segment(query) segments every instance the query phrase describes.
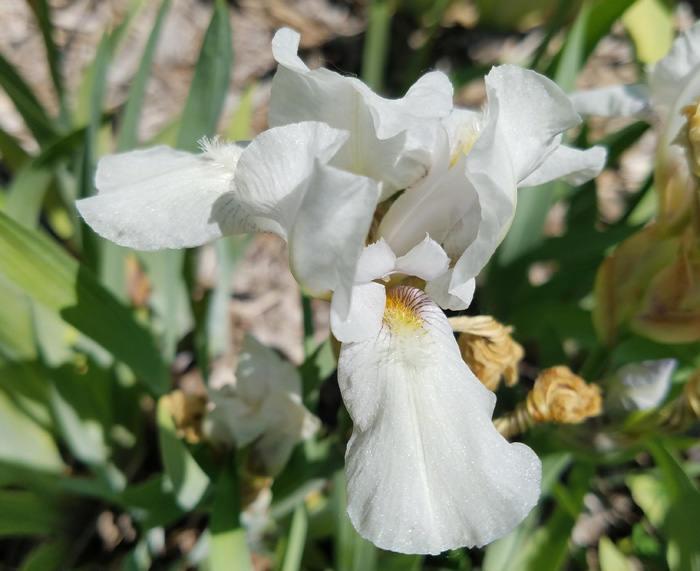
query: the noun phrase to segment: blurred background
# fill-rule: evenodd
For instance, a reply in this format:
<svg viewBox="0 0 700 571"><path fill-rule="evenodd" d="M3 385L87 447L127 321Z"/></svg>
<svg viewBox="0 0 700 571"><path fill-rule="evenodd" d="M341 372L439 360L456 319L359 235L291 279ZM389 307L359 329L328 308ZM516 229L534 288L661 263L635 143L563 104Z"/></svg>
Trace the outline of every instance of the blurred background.
<svg viewBox="0 0 700 571"><path fill-rule="evenodd" d="M616 247L646 227L659 213L654 174L657 135L647 123L628 118L592 118L568 137L576 146L607 145L609 163L597 179L576 189L560 181L521 191L514 225L481 279L470 315L487 314L512 327L512 337L525 348L515 386L499 387L496 415L505 418L524 401L542 369L563 364L612 395L622 366L653 360L675 359L665 390L644 412L610 409L581 425L545 424L511 431L536 450L544 462L543 498L516 532L484 549L458 550L431 558L382 552L356 534L344 513L343 453L352 426L340 400L328 323L328 304L302 296L288 268L286 244L274 235L234 236L195 250L142 253L120 248L97 237L79 220L73 201L95 193L93 175L99 156L160 143L195 152L201 136L247 141L265 129L271 82L276 66L269 43L277 28L290 27L301 33L300 55L307 64L357 76L383 95L399 98L426 70L443 70L455 85L455 105L479 108L485 103L484 76L494 64L516 63L550 76L566 91L646 81L646 68L666 55L674 38L697 20L695 3L654 0L296 0L189 1L185 0L0 0L0 479L0 569L309 569L365 570L442 569L700 569L698 383L686 383L700 363L695 323L700 313L697 283L683 293L690 333L679 339L628 327L621 319L608 327L592 314L611 303L595 285L600 266ZM213 401L210 380L234 369L247 334L271 349L268 360L282 359L297 367L300 399L323 422L320 432L297 447L283 472L272 474L256 469L254 447L217 443L202 433L202 419ZM670 252L645 279L634 274L638 284L675 262Z"/></svg>

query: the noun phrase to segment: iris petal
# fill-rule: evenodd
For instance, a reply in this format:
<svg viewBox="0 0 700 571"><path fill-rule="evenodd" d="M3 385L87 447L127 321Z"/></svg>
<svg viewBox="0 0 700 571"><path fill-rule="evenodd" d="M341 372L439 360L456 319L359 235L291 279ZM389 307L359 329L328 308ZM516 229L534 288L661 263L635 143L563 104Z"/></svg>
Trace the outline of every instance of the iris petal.
<svg viewBox="0 0 700 571"><path fill-rule="evenodd" d="M359 343L343 343L339 363L339 381L344 400L355 425L346 454L346 472L348 492L347 514L360 534L382 548L407 553L436 553L463 546L481 546L505 535L517 525L537 502L540 490L541 464L532 450L521 444L510 444L496 431L491 421L495 398L473 375L462 360L447 319L437 305L417 289L401 286L389 290L382 328L376 336Z"/></svg>

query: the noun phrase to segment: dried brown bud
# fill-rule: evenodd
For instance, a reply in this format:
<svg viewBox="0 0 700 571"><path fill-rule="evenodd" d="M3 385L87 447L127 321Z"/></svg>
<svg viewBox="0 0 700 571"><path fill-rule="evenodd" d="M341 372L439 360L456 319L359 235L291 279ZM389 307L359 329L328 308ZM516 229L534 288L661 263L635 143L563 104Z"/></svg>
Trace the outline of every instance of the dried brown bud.
<svg viewBox="0 0 700 571"><path fill-rule="evenodd" d="M481 382L491 391L496 391L502 377L508 387L518 382L518 365L524 354L523 347L511 338L512 327L502 325L490 316L478 316L476 317L461 317L451 318L450 322L454 330L461 333L458 339L458 343L463 359Z"/></svg>
<svg viewBox="0 0 700 571"><path fill-rule="evenodd" d="M686 382L682 394L672 401L660 411L658 425L666 431L677 432L684 430L693 423L700 419L700 369L696 369L690 376Z"/></svg>
<svg viewBox="0 0 700 571"><path fill-rule="evenodd" d="M698 108L700 103L696 102L695 104L684 107L682 111L687 120L687 126L681 132L678 143L684 143L687 148L688 162L691 170L695 176L700 177L700 112Z"/></svg>
<svg viewBox="0 0 700 571"><path fill-rule="evenodd" d="M203 396L199 395L185 393L180 390L176 390L163 397L166 405L173 418L177 431L177 435L191 443L198 443L201 439L201 426L205 408L206 400Z"/></svg>
<svg viewBox="0 0 700 571"><path fill-rule="evenodd" d="M253 475L252 474L244 473L241 482L241 498L243 509L246 509L257 501L261 500L260 496L269 494L273 482L273 478Z"/></svg>
<svg viewBox="0 0 700 571"><path fill-rule="evenodd" d="M637 315L631 325L634 332L662 343L687 343L700 340L700 256L695 229L689 226L680 237L681 247L674 260L669 260L670 264L656 273L650 283Z"/></svg>
<svg viewBox="0 0 700 571"><path fill-rule="evenodd" d="M684 387L683 396L688 404L688 408L693 411L695 418L700 419L700 369L696 369L687 380Z"/></svg>
<svg viewBox="0 0 700 571"><path fill-rule="evenodd" d="M126 284L128 293L131 303L135 307L146 307L151 291L151 284L147 275L144 271L137 258L133 255L127 255L125 262Z"/></svg>
<svg viewBox="0 0 700 571"><path fill-rule="evenodd" d="M602 402L599 385L593 384L588 384L580 377L572 373L567 366L557 366L543 371L538 377L533 388L527 396L527 410L536 422L550 421L575 424L581 422L590 417L600 415Z"/></svg>

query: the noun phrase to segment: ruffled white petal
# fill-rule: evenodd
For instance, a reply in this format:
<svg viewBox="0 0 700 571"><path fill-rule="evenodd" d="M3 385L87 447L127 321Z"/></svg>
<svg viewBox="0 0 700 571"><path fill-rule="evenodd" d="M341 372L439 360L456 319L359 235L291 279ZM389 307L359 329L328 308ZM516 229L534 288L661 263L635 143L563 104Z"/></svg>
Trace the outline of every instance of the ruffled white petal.
<svg viewBox="0 0 700 571"><path fill-rule="evenodd" d="M166 146L158 146L152 148L107 155L100 160L95 174L95 187L102 193L117 191L150 178L169 174L183 163L189 161L196 156L189 152L172 149ZM243 150L239 147L238 154Z"/></svg>
<svg viewBox="0 0 700 571"><path fill-rule="evenodd" d="M360 534L382 548L407 553L436 553L463 546L480 546L504 536L520 522L537 502L540 489L541 465L536 455L523 444L510 444L496 431L491 422L495 396L478 381L462 360L449 323L439 308L417 289L401 287L390 290L382 328L377 336L360 343L342 344L339 363L339 381L344 400L354 421L354 429L346 454L346 471L348 492L348 515ZM402 302L409 313L391 316L391 307L400 311ZM411 312L420 320L411 321Z"/></svg>
<svg viewBox="0 0 700 571"><path fill-rule="evenodd" d="M218 157L207 152L199 155L174 150L164 146L103 157L99 162L96 176L97 196L77 201L76 205L82 217L98 234L118 244L141 250L152 250L197 246L228 234L267 230L263 222L256 220L242 208L236 197L236 189L233 184L234 170L243 148L232 144L218 147ZM225 164L218 161L221 157L225 157Z"/></svg>
<svg viewBox="0 0 700 571"><path fill-rule="evenodd" d="M617 372L618 385L613 386L609 392L607 406L620 406L626 410L647 410L659 406L667 395L670 387L672 377L677 365L677 360L670 359L652 360L626 365L620 368Z"/></svg>
<svg viewBox="0 0 700 571"><path fill-rule="evenodd" d="M442 308L447 310L460 311L468 308L473 298L475 290L475 279L468 280L466 284L453 288L458 295L452 295L449 291L453 271L451 269L439 277L427 282L425 289L426 294L436 303Z"/></svg>
<svg viewBox="0 0 700 571"><path fill-rule="evenodd" d="M364 248L358 262L355 278L355 282L360 283L365 283L385 276L394 270L396 263L396 256L385 240L381 238L376 242L369 245Z"/></svg>
<svg viewBox="0 0 700 571"><path fill-rule="evenodd" d="M273 55L278 64L292 71L303 73L310 71L308 67L304 64L297 54L300 40L300 34L292 29L286 28L282 28L277 31L274 36L272 42L272 47Z"/></svg>
<svg viewBox="0 0 700 571"><path fill-rule="evenodd" d="M374 119L377 137L382 140L391 138L411 128L419 126L424 122L448 116L452 109L453 88L448 78L443 72L428 72L413 84L402 99L391 100L380 97L362 83L360 89Z"/></svg>
<svg viewBox="0 0 700 571"><path fill-rule="evenodd" d="M582 115L593 115L609 117L615 116L644 117L649 109L649 88L644 84L630 84L626 85L616 85L580 91L572 93L570 97L576 111Z"/></svg>
<svg viewBox="0 0 700 571"><path fill-rule="evenodd" d="M572 148L562 144L548 157L540 167L519 184L523 187L536 186L557 179L561 179L574 186L580 185L590 180L599 174L604 167L607 154L606 148L598 146L585 150Z"/></svg>
<svg viewBox="0 0 700 571"><path fill-rule="evenodd" d="M309 70L297 56L299 37L296 32L285 29L277 32L273 41L273 54L280 65L273 81L268 124L272 126L285 125L310 120L321 121L350 133L350 139L334 160L334 165L357 174L365 175L382 183L384 198L414 182L424 175L430 160L430 133L432 128L426 123L449 114L452 104L452 86L445 75L437 72L425 75L412 87L402 100L385 100L374 93L357 78L345 77L325 69ZM419 129L420 137L406 134L408 129Z"/></svg>
<svg viewBox="0 0 700 571"><path fill-rule="evenodd" d="M260 416L269 420L267 427L260 439L253 444L251 452L251 460L257 472L267 475L274 476L278 474L287 462L295 446L315 434L320 427L320 420L308 411L303 405L300 396L279 389L272 392L265 401L260 411Z"/></svg>
<svg viewBox="0 0 700 571"><path fill-rule="evenodd" d="M649 84L652 102L656 105L665 107L668 111L672 108L682 92L686 90L685 86L699 75L700 61L700 52L697 47L700 43L700 23L696 23L675 39L669 52L665 57L652 66L649 76ZM685 105L693 103L692 99L699 97L700 93L688 93L688 100L682 104Z"/></svg>
<svg viewBox="0 0 700 571"><path fill-rule="evenodd" d="M493 69L486 78L488 100L487 119L484 128L466 156L467 177L473 185L478 197L481 218L476 236L455 264L449 293L461 297L465 294L465 285L478 274L490 258L508 230L514 215L518 185L541 166L560 144L561 133L581 122L567 96L550 80L534 72L510 65L504 65ZM459 234L466 234L467 229L462 226ZM452 247L446 245L445 250L451 254ZM464 236L455 236L461 240Z"/></svg>
<svg viewBox="0 0 700 571"><path fill-rule="evenodd" d="M370 281L370 283L358 284L353 287L350 308L345 316L337 310L337 303L335 295L331 302L330 322L333 334L340 342L352 342L363 341L376 335L380 329L386 302L385 286Z"/></svg>
<svg viewBox="0 0 700 571"><path fill-rule="evenodd" d="M310 121L267 130L256 137L247 147L239 160L234 178L238 199L250 213L257 217L268 219L274 226L274 232L286 239L295 220L302 200L307 190L309 182L316 168L316 161L327 163L347 139L348 133L334 129L323 123Z"/></svg>
<svg viewBox="0 0 700 571"><path fill-rule="evenodd" d="M273 476L284 466L294 446L312 435L320 425L320 421L303 406L301 395L301 378L296 368L273 351L250 336L246 336L239 356L235 375L223 368L214 370L208 391L209 403L204 423L205 432L211 440L241 447L252 444L251 455L260 472Z"/></svg>
<svg viewBox="0 0 700 571"><path fill-rule="evenodd" d="M477 205L477 195L465 172L465 157L461 156L456 163L450 166L452 154L447 133L444 129L438 129L436 139L436 144L433 152L434 162L427 176L419 181L415 186L407 189L392 205L380 223L378 234L386 240L397 255L403 255L423 240L426 233L438 243L442 242L456 222Z"/></svg>
<svg viewBox="0 0 700 571"><path fill-rule="evenodd" d="M371 224L378 197L378 186L375 181L324 165L317 161L302 202L289 234L289 256L291 269L298 282L308 291L317 297L323 297L325 292L333 291L334 308L342 320L349 312L351 291L358 261Z"/></svg>
<svg viewBox="0 0 700 571"><path fill-rule="evenodd" d="M556 149L560 141L560 134L579 124L581 120L566 94L553 82L540 74L512 65L503 65L494 68L486 77L486 85L488 97L489 122L495 121L503 142L507 147L514 178L519 181L523 180L533 171ZM508 165L502 164L496 168L509 169ZM497 116L493 115L494 105L497 105ZM472 153L480 143L480 138L474 145Z"/></svg>
<svg viewBox="0 0 700 571"><path fill-rule="evenodd" d="M426 235L425 239L411 249L408 253L396 259L396 272L405 274L410 276L414 276L427 281L432 280L444 274L449 269L449 259L446 253L438 243Z"/></svg>
<svg viewBox="0 0 700 571"><path fill-rule="evenodd" d="M343 320L349 309L349 299L358 259L371 223L379 192L378 184L373 180L331 167L326 164L336 153L348 135L323 123L305 122L271 129L256 137L246 149L239 162L235 178L241 204L258 218L269 220L275 231L289 242L291 268L298 282L311 294L320 298L328 298L333 291L338 310Z"/></svg>

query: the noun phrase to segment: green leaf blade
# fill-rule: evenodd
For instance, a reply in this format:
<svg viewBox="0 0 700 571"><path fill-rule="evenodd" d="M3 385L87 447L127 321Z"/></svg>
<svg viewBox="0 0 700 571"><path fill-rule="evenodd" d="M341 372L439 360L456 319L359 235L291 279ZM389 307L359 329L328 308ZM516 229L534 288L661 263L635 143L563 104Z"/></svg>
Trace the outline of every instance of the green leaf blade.
<svg viewBox="0 0 700 571"><path fill-rule="evenodd" d="M167 385L165 370L148 331L136 322L127 308L122 305L103 287L99 284L93 274L51 242L36 232L25 229L0 212L0 246L4 254L0 258L0 269L27 294L47 307L59 313L63 319L108 350L117 358L132 368L153 394L163 394Z"/></svg>
<svg viewBox="0 0 700 571"><path fill-rule="evenodd" d="M210 25L205 35L192 81L192 85L183 112L176 147L191 151L196 151L198 141L204 136L211 136L216 132L217 124L224 103L229 81L233 51L228 10L227 4L222 0L216 0Z"/></svg>
<svg viewBox="0 0 700 571"><path fill-rule="evenodd" d="M124 151L134 148L137 144L138 125L148 80L162 25L170 5L170 0L163 0L158 12L138 69L133 79L130 91L122 117L118 150Z"/></svg>
<svg viewBox="0 0 700 571"><path fill-rule="evenodd" d="M54 121L49 117L44 108L34 94L32 90L8 60L0 54L0 86L10 98L26 124L40 145L44 144L52 140L57 133Z"/></svg>

